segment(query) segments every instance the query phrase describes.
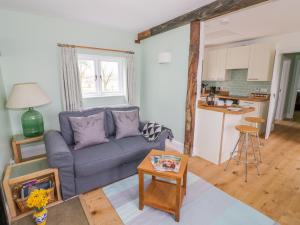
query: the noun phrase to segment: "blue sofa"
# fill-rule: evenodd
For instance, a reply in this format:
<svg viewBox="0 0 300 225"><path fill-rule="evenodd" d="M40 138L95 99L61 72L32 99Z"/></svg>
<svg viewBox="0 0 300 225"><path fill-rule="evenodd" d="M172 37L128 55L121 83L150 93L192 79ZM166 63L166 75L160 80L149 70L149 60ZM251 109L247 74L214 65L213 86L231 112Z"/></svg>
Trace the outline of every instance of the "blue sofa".
<svg viewBox="0 0 300 225"><path fill-rule="evenodd" d="M156 142L147 142L141 135L119 139L115 139L116 128L113 119L112 110L124 111L138 109L138 107L133 107L103 108L94 108L83 111L69 112L60 112L59 117L60 127L61 131L49 131L44 135L46 149L48 160L50 166L59 169L59 174L60 178L62 195L64 200L79 194L111 183L135 174L137 171L137 167L152 148L163 150L165 149L165 141L168 136L168 131L164 130ZM110 141L106 143L91 146L78 150L72 150L74 142L73 132L69 121L69 117L88 116L105 111L106 118L105 130L106 134ZM140 121L140 131L144 124Z"/></svg>

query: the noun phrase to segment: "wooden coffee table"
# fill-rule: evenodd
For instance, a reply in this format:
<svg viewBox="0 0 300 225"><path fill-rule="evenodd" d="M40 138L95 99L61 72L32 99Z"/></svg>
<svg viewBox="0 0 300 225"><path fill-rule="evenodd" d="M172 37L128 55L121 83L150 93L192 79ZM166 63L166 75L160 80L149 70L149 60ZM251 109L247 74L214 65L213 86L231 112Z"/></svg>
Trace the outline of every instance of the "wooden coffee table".
<svg viewBox="0 0 300 225"><path fill-rule="evenodd" d="M175 220L178 222L180 219L180 209L182 204L183 198L186 194L187 172L188 156L181 154L176 151L168 151L152 150L141 163L138 167L139 183L139 209L143 211L144 205L147 205L170 213L175 215ZM180 169L178 173L172 172L163 172L155 171L150 161L150 156L155 155L164 155L175 155L181 157L181 162ZM144 191L144 174L152 175L152 180L149 186ZM176 181L173 183L157 179L157 177Z"/></svg>

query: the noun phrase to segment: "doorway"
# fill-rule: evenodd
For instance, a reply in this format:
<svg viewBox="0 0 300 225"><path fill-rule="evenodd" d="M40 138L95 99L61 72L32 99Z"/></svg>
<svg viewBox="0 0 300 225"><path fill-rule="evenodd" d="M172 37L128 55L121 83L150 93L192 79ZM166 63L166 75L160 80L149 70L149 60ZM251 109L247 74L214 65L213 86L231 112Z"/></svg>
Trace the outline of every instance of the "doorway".
<svg viewBox="0 0 300 225"><path fill-rule="evenodd" d="M297 49L297 51L291 52L293 51L279 52L276 53L271 89L271 96L267 122L266 129L265 139L268 139L271 132L275 129L275 121L292 120L300 122L300 114L299 105L300 99L299 95L300 89L300 49Z"/></svg>
<svg viewBox="0 0 300 225"><path fill-rule="evenodd" d="M300 53L294 53L290 54L284 54L282 58L282 64L281 75L278 92L278 97L276 109L275 120L279 121L282 120L298 120L300 113ZM299 120L300 122L300 117Z"/></svg>

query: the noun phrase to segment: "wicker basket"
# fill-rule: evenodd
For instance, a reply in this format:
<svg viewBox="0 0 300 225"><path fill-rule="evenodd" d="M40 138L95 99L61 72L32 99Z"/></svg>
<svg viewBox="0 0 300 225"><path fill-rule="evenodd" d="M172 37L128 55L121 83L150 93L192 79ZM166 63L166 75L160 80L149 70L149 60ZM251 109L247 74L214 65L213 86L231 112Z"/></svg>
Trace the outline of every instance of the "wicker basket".
<svg viewBox="0 0 300 225"><path fill-rule="evenodd" d="M22 199L20 198L16 199L15 201L17 205L21 212L22 213L26 212L31 210L31 209L27 207L27 201L28 197ZM49 190L49 199L48 204L49 204L55 201L55 188L53 187L47 190Z"/></svg>
<svg viewBox="0 0 300 225"><path fill-rule="evenodd" d="M27 207L27 202L28 196L25 198L21 198L20 193L20 189L22 188L22 184L20 184L20 185L16 187L15 194L16 197L14 198L15 202L19 209L21 213L28 212L26 211L30 211L30 208ZM55 200L55 192L54 177L52 176L48 176L44 177L41 177L37 179L37 183L42 183L51 180L53 183L53 187L46 190L49 190L49 199L48 204L54 202Z"/></svg>

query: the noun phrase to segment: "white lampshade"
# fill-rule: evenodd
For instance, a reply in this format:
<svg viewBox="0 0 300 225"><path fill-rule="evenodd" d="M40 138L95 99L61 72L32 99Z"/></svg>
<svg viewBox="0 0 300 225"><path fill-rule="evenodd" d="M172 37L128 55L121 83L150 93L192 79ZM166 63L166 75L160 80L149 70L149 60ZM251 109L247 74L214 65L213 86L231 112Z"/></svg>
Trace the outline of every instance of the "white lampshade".
<svg viewBox="0 0 300 225"><path fill-rule="evenodd" d="M20 109L24 108L33 107L44 105L50 103L50 99L38 85L37 83L19 83L14 85L8 99L6 106L7 108L16 109Z"/></svg>

